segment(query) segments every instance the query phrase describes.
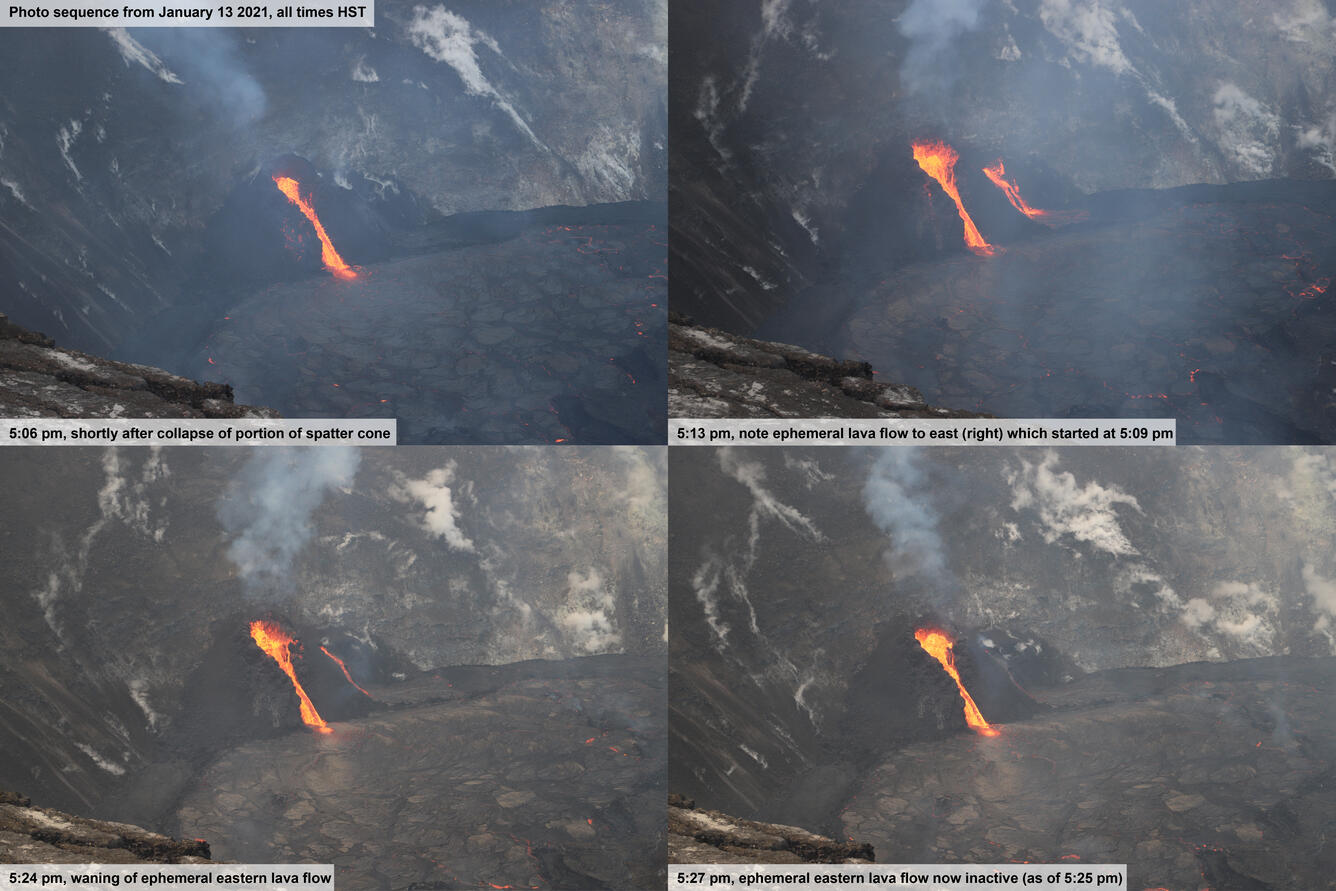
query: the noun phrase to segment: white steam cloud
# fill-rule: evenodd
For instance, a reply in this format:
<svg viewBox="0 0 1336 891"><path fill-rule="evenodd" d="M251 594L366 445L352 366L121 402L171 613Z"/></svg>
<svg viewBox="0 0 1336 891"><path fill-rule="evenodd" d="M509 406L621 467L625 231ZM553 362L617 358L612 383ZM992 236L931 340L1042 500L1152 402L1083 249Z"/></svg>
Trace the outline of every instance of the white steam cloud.
<svg viewBox="0 0 1336 891"><path fill-rule="evenodd" d="M1137 499L1114 486L1104 487L1094 481L1080 486L1071 472L1057 470L1058 455L1050 450L1037 465L1022 459L1020 469L1008 472L1007 478L1012 494L1011 508L1015 511L1030 510L1037 512L1045 541L1051 544L1067 536L1115 556L1136 555L1138 551L1127 538L1119 523L1117 508L1121 505L1142 512Z"/></svg>
<svg viewBox="0 0 1336 891"><path fill-rule="evenodd" d="M943 542L938 530L938 517L931 498L929 482L917 449L912 447L884 449L873 465L864 487L864 499L867 512L879 528L891 538L891 551L887 556L900 574L919 575L940 579L948 573Z"/></svg>
<svg viewBox="0 0 1336 891"><path fill-rule="evenodd" d="M400 479L391 490L390 495L401 501L415 501L427 509L421 524L429 533L444 540L452 549L468 552L476 550L474 544L459 527L459 513L454 502L454 492L452 488L456 464L451 460L445 467L432 470L423 479L417 480Z"/></svg>
<svg viewBox="0 0 1336 891"><path fill-rule="evenodd" d="M331 489L348 486L355 476L361 454L352 448L274 448L257 449L241 472L219 508L219 520L228 532L236 535L228 551L250 594L284 592L291 586L292 562L313 535L312 516Z"/></svg>

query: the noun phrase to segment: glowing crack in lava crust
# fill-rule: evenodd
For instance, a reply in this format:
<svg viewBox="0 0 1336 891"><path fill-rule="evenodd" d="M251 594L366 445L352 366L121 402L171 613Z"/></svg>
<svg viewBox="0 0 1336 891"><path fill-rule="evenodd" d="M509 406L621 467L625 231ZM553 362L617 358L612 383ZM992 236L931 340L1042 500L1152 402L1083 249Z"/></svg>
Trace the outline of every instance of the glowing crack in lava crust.
<svg viewBox="0 0 1336 891"><path fill-rule="evenodd" d="M321 256L323 265L336 277L344 279L353 279L357 277L355 270L345 262L334 247L327 233L315 212L313 205L301 196L299 183L290 177L274 176L273 179L278 189L297 207L313 226L321 243Z"/></svg>
<svg viewBox="0 0 1336 891"><path fill-rule="evenodd" d="M928 628L922 628L915 631L915 637L923 649L936 659L955 682L964 701L964 711L967 723L974 731L986 736L996 736L1000 732L985 720L971 696L966 689L955 666L953 645L954 641L942 631Z"/></svg>
<svg viewBox="0 0 1336 891"><path fill-rule="evenodd" d="M985 240L965 208L956 183L954 168L960 156L951 146L939 141L919 141L912 144L913 156L921 169L936 181L954 202L964 226L964 241L973 252L981 256L993 256L998 250Z"/></svg>
<svg viewBox="0 0 1336 891"><path fill-rule="evenodd" d="M289 648L296 640L280 628L276 623L257 620L250 623L251 636L259 648L274 660L289 677L300 700L300 713L304 723L322 733L329 733L333 731L318 713L296 676Z"/></svg>

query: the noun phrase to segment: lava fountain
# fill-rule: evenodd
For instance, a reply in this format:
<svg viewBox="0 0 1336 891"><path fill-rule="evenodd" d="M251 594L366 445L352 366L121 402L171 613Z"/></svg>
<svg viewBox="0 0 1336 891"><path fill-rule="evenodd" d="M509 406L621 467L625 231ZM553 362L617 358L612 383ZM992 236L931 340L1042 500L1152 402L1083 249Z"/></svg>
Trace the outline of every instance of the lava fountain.
<svg viewBox="0 0 1336 891"><path fill-rule="evenodd" d="M344 279L353 279L357 277L355 270L344 261L335 248L309 200L302 198L300 191L300 184L293 178L274 175L273 179L278 189L297 207L313 226L321 243L321 256L323 265L336 277Z"/></svg>
<svg viewBox="0 0 1336 891"><path fill-rule="evenodd" d="M278 663L279 667L288 675L300 700L300 713L304 723L322 733L332 733L332 728L322 719L296 676L289 648L296 640L275 623L257 620L250 623L251 636L259 648Z"/></svg>
<svg viewBox="0 0 1336 891"><path fill-rule="evenodd" d="M375 699L371 694L359 685L352 677L344 661L332 653L326 647L322 646L320 648L323 653L336 663L349 683L369 698Z"/></svg>
<svg viewBox="0 0 1336 891"><path fill-rule="evenodd" d="M915 637L921 647L938 661L955 682L964 701L964 711L967 723L974 731L986 736L996 736L1000 732L985 720L971 696L966 689L955 666L953 646L954 642L946 633L935 629L921 628L915 631Z"/></svg>
<svg viewBox="0 0 1336 891"><path fill-rule="evenodd" d="M959 155L951 146L939 141L919 141L912 144L913 156L921 169L936 181L954 202L964 226L964 240L969 249L981 256L993 256L998 250L985 240L965 208L956 183L955 168Z"/></svg>

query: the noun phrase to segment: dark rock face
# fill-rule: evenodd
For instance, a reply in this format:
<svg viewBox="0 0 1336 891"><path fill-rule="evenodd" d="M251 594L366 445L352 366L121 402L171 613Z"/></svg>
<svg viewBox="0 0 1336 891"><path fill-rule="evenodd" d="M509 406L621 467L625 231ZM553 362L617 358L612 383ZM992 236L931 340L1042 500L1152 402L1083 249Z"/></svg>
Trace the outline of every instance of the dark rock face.
<svg viewBox="0 0 1336 891"><path fill-rule="evenodd" d="M794 346L746 338L691 323L687 317L675 316L669 324L669 416L687 418L743 417L928 418L992 417L985 414L930 407L916 388L874 380L872 367L866 362L832 359Z"/></svg>
<svg viewBox="0 0 1336 891"><path fill-rule="evenodd" d="M0 313L0 415L11 417L116 418L218 418L279 417L272 409L234 404L232 387L219 383L199 383L152 367L113 361L73 350L58 348L50 337L17 326Z"/></svg>
<svg viewBox="0 0 1336 891"><path fill-rule="evenodd" d="M696 809L692 800L671 794L668 807L669 859L670 863L860 863L873 862L874 853L871 845L836 841L796 827L741 819L713 810Z"/></svg>
<svg viewBox="0 0 1336 891"><path fill-rule="evenodd" d="M26 797L0 790L0 863L212 863L209 843L200 839L182 840L151 832L129 824L89 819L42 807L34 807Z"/></svg>

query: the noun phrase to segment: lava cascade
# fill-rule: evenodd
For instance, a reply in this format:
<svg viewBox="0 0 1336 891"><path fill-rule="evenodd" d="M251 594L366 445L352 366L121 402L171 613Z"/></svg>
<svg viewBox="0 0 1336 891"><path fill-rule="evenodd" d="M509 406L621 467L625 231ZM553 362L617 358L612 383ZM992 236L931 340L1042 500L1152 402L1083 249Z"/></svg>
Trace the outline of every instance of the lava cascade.
<svg viewBox="0 0 1336 891"><path fill-rule="evenodd" d="M360 686L352 677L344 661L332 653L326 647L320 646L321 651L338 665L348 682L357 689L369 698L374 699L369 692Z"/></svg>
<svg viewBox="0 0 1336 891"><path fill-rule="evenodd" d="M300 711L303 723L323 733L328 733L333 731L319 714L296 676L289 647L297 641L275 623L257 620L250 623L251 636L259 648L274 660L290 679L300 700Z"/></svg>
<svg viewBox="0 0 1336 891"><path fill-rule="evenodd" d="M1053 227L1084 220L1086 215L1085 211L1052 211L1034 208L1027 203L1021 195L1018 187L1014 182L1007 179L1003 161L999 159L992 166L982 168L983 173L1004 193L1014 208L1029 218Z"/></svg>
<svg viewBox="0 0 1336 891"><path fill-rule="evenodd" d="M280 191L297 207L313 226L321 243L321 256L323 265L336 277L346 279L355 279L357 275L353 268L346 263L337 251L317 215L312 204L301 196L299 183L293 178L274 175L273 180Z"/></svg>
<svg viewBox="0 0 1336 891"><path fill-rule="evenodd" d="M954 202L964 226L964 241L973 252L981 256L991 256L998 252L996 248L985 240L965 208L956 183L955 166L960 156L951 146L939 141L919 141L912 144L913 156L921 169L936 181Z"/></svg>
<svg viewBox="0 0 1336 891"><path fill-rule="evenodd" d="M964 701L964 711L967 723L974 731L986 736L996 736L1000 732L985 720L971 696L966 689L955 666L953 646L954 642L946 633L935 629L921 628L915 631L915 637L921 647L938 661L955 682Z"/></svg>

